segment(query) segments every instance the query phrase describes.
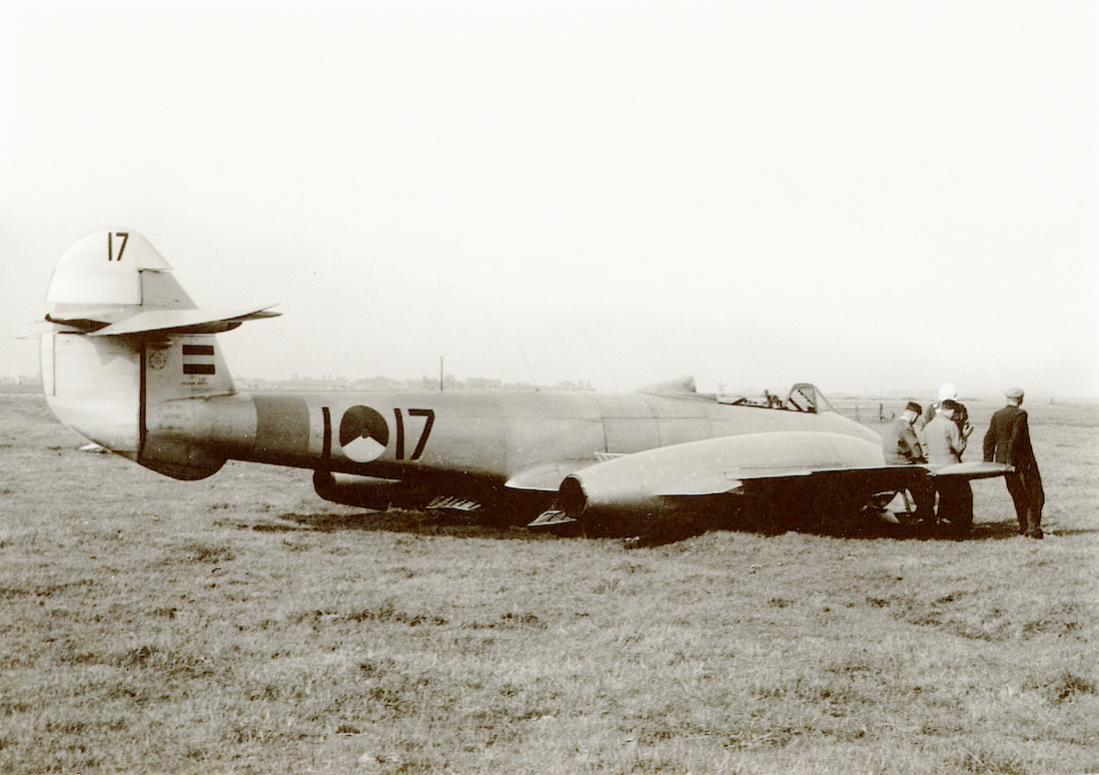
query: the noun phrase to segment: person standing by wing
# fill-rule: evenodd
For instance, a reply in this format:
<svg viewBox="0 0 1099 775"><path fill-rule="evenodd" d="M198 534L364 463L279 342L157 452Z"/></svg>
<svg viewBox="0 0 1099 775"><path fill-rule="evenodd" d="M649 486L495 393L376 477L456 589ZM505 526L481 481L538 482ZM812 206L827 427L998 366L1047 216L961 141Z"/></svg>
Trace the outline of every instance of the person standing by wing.
<svg viewBox="0 0 1099 775"><path fill-rule="evenodd" d="M1043 485L1030 440L1027 412L1020 408L1024 398L1024 391L1019 388L1011 388L1004 393L1009 403L993 415L983 443L984 461L1006 463L1015 467L1015 473L1006 475L1006 484L1014 503L1020 534L1035 539L1042 539L1041 518L1045 499Z"/></svg>
<svg viewBox="0 0 1099 775"><path fill-rule="evenodd" d="M938 399L929 403L916 424L916 429L922 433L924 428L933 420L938 413L943 401L948 400L956 400L957 396L957 390L953 383L948 382L941 385L938 392Z"/></svg>
<svg viewBox="0 0 1099 775"><path fill-rule="evenodd" d="M922 445L913 426L922 413L922 408L917 402L909 401L900 417L893 421L883 435L881 442L886 465L918 465L928 462ZM929 485L913 487L912 492L915 520L922 525L933 526L935 521L934 511L935 493Z"/></svg>
<svg viewBox="0 0 1099 775"><path fill-rule="evenodd" d="M939 412L946 401L954 401L953 421L958 427L965 441L973 433L973 427L968 420L968 412L964 404L958 403L958 391L953 383L944 383L940 388L938 394L938 401L930 403L920 419L916 423L916 432L923 433L927 425L931 423Z"/></svg>
<svg viewBox="0 0 1099 775"><path fill-rule="evenodd" d="M962 433L955 421L955 417L960 405L952 399L946 399L942 403L924 430L928 463L935 465L949 465L961 462L963 453L966 447L966 438Z"/></svg>
<svg viewBox="0 0 1099 775"><path fill-rule="evenodd" d="M882 445L886 464L893 465L918 464L927 462L922 445L913 427L916 420L922 415L922 407L917 403L909 401L900 417L894 420L883 435Z"/></svg>
<svg viewBox="0 0 1099 775"><path fill-rule="evenodd" d="M965 409L953 399L944 399L933 418L923 430L929 464L937 466L947 466L962 462L962 455L966 447L968 434L963 433L958 423L958 414ZM949 483L945 481L937 487L939 492L938 518L948 521L957 533L967 531L973 522L973 501L971 487L967 481Z"/></svg>

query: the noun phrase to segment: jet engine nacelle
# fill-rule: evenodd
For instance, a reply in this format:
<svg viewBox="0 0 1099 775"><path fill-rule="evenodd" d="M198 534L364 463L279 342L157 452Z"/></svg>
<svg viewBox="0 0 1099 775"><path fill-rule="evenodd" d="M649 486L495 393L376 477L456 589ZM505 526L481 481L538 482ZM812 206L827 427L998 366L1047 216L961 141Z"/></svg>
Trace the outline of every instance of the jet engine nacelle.
<svg viewBox="0 0 1099 775"><path fill-rule="evenodd" d="M313 481L316 493L323 499L335 503L381 511L388 509L391 504L400 502L407 497L407 487L402 481L317 470L314 474Z"/></svg>
<svg viewBox="0 0 1099 775"><path fill-rule="evenodd" d="M652 449L603 462L565 477L559 489L556 507L594 532L643 532L676 514L721 507L722 498L727 508L733 495L743 493L743 483L780 478L808 483L813 471L862 468L879 469L884 465L880 447L857 437L822 432L776 432L724 437Z"/></svg>

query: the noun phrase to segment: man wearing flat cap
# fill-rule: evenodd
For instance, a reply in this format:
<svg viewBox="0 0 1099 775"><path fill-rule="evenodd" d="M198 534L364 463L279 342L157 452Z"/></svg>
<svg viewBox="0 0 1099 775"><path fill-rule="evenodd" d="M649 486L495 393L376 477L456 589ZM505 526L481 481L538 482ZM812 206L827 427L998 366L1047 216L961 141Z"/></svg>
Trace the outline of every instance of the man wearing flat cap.
<svg viewBox="0 0 1099 775"><path fill-rule="evenodd" d="M1020 408L1025 394L1021 388L1011 388L1004 393L1009 403L994 414L983 443L984 461L1011 464L1015 469L1015 473L1006 475L1006 484L1015 506L1020 534L1036 539L1044 538L1041 528L1041 513L1044 506L1044 489L1030 440L1027 413Z"/></svg>
<svg viewBox="0 0 1099 775"><path fill-rule="evenodd" d="M918 403L909 401L901 415L888 427L883 435L882 447L886 465L914 465L926 463L927 459L913 425L922 414L922 408ZM933 526L935 520L934 513L935 492L928 483L927 486L918 486L912 490L916 520Z"/></svg>
<svg viewBox="0 0 1099 775"><path fill-rule="evenodd" d="M886 463L890 465L918 464L926 462L926 457L913 425L922 414L922 407L917 403L909 401L901 415L889 427L883 435L883 451Z"/></svg>

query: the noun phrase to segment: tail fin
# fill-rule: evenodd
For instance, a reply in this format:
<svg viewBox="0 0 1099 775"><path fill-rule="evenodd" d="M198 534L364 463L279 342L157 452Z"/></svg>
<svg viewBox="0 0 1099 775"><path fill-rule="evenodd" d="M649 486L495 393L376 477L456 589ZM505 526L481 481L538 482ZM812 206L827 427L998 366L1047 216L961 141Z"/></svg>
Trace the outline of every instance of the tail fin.
<svg viewBox="0 0 1099 775"><path fill-rule="evenodd" d="M233 381L216 342L215 333L230 330L247 320L276 316L266 307L216 311L200 310L176 280L169 265L142 235L129 230L108 230L85 236L67 251L55 269L46 297L51 307L45 319L54 324L54 331L42 336L41 359L43 385L50 408L62 422L106 448L177 478L200 478L217 470L224 461L172 440L173 433L189 414L178 399L203 398L234 393Z"/></svg>

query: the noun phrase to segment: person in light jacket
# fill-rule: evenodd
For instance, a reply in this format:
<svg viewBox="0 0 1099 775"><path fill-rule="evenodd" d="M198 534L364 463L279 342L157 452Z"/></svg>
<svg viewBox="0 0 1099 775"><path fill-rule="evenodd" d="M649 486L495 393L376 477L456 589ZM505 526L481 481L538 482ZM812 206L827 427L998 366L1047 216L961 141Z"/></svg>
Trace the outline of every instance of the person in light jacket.
<svg viewBox="0 0 1099 775"><path fill-rule="evenodd" d="M924 442L929 464L933 466L948 466L962 462L962 456L966 447L968 434L964 433L958 423L958 413L965 410L954 399L944 399L933 418L924 429ZM973 523L973 503L972 490L968 480L955 481L944 477L937 484L939 498L937 515L938 519L948 522L954 532L967 532Z"/></svg>

